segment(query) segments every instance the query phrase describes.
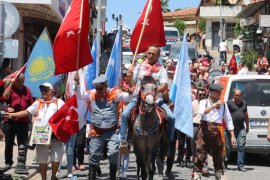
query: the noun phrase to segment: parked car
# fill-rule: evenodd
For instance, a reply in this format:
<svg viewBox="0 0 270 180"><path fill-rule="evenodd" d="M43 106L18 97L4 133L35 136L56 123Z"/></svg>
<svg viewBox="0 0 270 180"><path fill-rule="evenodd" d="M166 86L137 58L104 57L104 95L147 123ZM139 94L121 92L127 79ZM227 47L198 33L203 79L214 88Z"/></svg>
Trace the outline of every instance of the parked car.
<svg viewBox="0 0 270 180"><path fill-rule="evenodd" d="M225 101L233 98L233 92L236 88L241 90L243 98L247 103L247 107L250 123L250 130L246 137L246 152L262 154L270 154L270 144L267 140L267 129L269 121L270 111L270 76L254 75L250 74L244 76L234 75L230 75L216 76L214 82L215 83L220 84L223 88L221 95L221 99Z"/></svg>
<svg viewBox="0 0 270 180"><path fill-rule="evenodd" d="M164 28L166 41L168 42L172 42L179 41L180 39L180 37L178 29L175 27L167 27L165 26Z"/></svg>
<svg viewBox="0 0 270 180"><path fill-rule="evenodd" d="M182 44L182 42L175 42L175 43L171 45L169 55L169 59L173 59L174 62L178 62L181 48ZM194 62L197 61L198 57L198 53L195 45L191 43L188 43L188 52L190 60L190 62Z"/></svg>

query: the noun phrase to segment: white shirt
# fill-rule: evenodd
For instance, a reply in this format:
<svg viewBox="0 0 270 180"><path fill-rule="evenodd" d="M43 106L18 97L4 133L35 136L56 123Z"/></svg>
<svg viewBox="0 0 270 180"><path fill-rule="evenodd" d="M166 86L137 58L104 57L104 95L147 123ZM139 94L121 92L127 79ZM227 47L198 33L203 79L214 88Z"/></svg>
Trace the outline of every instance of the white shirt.
<svg viewBox="0 0 270 180"><path fill-rule="evenodd" d="M192 103L192 109L193 119L193 123L198 124L200 124L201 118L201 114L199 112L199 101L197 100L193 100Z"/></svg>
<svg viewBox="0 0 270 180"><path fill-rule="evenodd" d="M221 42L219 45L219 51L227 51L227 43L225 42Z"/></svg>
<svg viewBox="0 0 270 180"><path fill-rule="evenodd" d="M64 104L64 103L61 99L57 99L57 103L54 102L56 102L56 98L53 98L52 102L48 104L44 102L45 101L42 99L41 101L43 102L42 105L42 106L39 107L39 105L40 103L37 99L31 106L27 108L27 111L31 114L35 116L37 114L36 121L39 121L39 126L43 126L48 125L49 118L50 119L53 115L53 114L61 108ZM38 108L38 106L39 108L39 111ZM38 112L36 111L38 110Z"/></svg>
<svg viewBox="0 0 270 180"><path fill-rule="evenodd" d="M211 106L210 101L207 99L203 99L205 100L201 100L199 104L199 111L202 116L202 120L205 121L210 122L214 122L219 124L223 124L222 123L223 118L227 128L227 130L233 130L234 128L232 118L226 103L222 104L219 109L213 108L209 113L205 114L204 113L204 112L206 108ZM224 111L225 109L225 113Z"/></svg>
<svg viewBox="0 0 270 180"><path fill-rule="evenodd" d="M133 75L133 79L136 84L136 89L134 93L136 95L138 94L141 84L141 79L148 73L147 69L145 69L142 63L140 64L139 64L135 67ZM168 84L168 77L166 69L161 65L160 70L157 72L151 72L150 76L151 75L153 77L157 84L157 86L160 86L162 84ZM160 63L157 60L156 65ZM147 62L142 62L145 63Z"/></svg>

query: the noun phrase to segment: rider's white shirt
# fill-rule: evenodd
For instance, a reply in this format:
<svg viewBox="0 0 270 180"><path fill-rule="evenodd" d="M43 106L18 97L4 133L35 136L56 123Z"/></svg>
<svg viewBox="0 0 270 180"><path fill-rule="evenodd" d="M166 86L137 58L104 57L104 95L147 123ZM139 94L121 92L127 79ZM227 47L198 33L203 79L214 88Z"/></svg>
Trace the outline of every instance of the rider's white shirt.
<svg viewBox="0 0 270 180"><path fill-rule="evenodd" d="M141 86L141 80L148 72L140 65L142 64L138 64L134 69L133 80L136 84L136 89L134 93L136 95L138 94L140 86ZM155 80L158 86L165 83L166 84L168 84L168 77L166 69L163 67L162 66L158 72L151 72L151 75ZM156 64L159 63L158 61Z"/></svg>

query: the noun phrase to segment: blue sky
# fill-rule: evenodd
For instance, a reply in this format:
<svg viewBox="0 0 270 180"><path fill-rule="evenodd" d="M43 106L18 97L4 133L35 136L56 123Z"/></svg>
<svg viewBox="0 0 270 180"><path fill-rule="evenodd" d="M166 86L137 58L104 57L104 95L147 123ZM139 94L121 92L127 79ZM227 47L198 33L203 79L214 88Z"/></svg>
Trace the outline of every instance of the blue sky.
<svg viewBox="0 0 270 180"><path fill-rule="evenodd" d="M106 24L106 29L109 33L116 25L116 23L112 18L112 14L119 15L121 14L123 16L124 24L133 29L140 14L139 14L143 9L144 5L146 4L147 0L107 0L107 15L108 21ZM197 7L200 1L201 0L170 0L169 6L170 6L171 11L172 11L179 8L196 7Z"/></svg>

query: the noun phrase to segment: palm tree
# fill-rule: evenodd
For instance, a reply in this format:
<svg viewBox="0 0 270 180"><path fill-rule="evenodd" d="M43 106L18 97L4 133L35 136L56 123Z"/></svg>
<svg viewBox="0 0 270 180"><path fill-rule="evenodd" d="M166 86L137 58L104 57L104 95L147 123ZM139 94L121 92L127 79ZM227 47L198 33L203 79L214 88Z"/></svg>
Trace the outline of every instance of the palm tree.
<svg viewBox="0 0 270 180"><path fill-rule="evenodd" d="M163 13L170 12L169 5L169 0L161 0L162 11Z"/></svg>

